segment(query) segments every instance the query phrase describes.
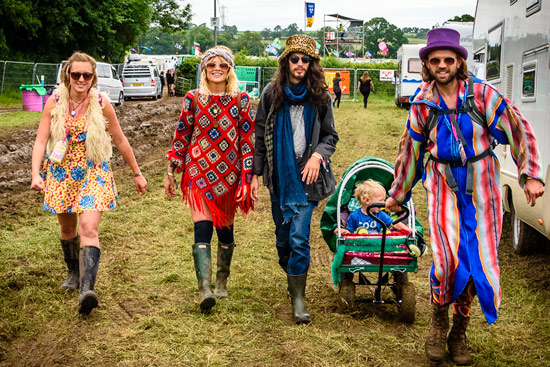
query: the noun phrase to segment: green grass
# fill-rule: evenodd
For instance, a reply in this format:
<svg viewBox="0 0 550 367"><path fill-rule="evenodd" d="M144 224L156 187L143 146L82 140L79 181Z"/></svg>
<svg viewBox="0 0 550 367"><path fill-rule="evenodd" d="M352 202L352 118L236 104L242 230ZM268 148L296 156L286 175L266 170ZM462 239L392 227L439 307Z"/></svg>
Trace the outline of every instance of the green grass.
<svg viewBox="0 0 550 367"><path fill-rule="evenodd" d="M292 323L290 304L286 297L286 279L277 262L268 193L262 187L256 210L246 218L237 217L235 228L237 244L229 282L230 298L219 302L210 316L201 315L197 304L198 293L191 254L193 227L189 212L178 199L168 200L163 193L164 167L161 150L150 154L151 159L139 164L149 183L149 192L142 198L134 192L131 172L127 168L115 171L120 197L117 210L104 214L100 227L102 254L96 287L101 305L88 317L80 317L76 310L78 294L60 291L65 271L58 239L58 225L55 216L40 211L40 194L28 194L26 208L17 216L1 216L0 243L0 365L126 366L427 366L423 345L429 322L429 291L427 279L430 265L429 256L419 260L419 273L410 275L417 291L417 322L413 325L400 324L394 306L360 305L352 312L340 313L337 308L337 288L332 285L330 270L332 255L322 240L319 228L320 209L314 213L311 238L312 261L307 284L308 308L312 316L312 325L298 327ZM550 306L548 257L518 258L503 244L501 250L503 301L499 321L488 327L476 300L473 308L469 339L477 366L547 366L550 360L548 345L550 326L547 313ZM360 103L344 103L335 112L340 141L333 159L335 175L340 176L348 166L360 157L371 155L393 161L400 135L406 120L406 111L396 108L390 99L372 98L366 111ZM414 195L419 217L426 228L423 190L419 184Z"/></svg>
<svg viewBox="0 0 550 367"><path fill-rule="evenodd" d="M0 128L7 127L29 127L38 126L41 116L41 112L35 112L20 111L16 112L8 112L0 114Z"/></svg>
<svg viewBox="0 0 550 367"><path fill-rule="evenodd" d="M21 93L19 92L8 92L1 95L0 96L0 109L3 108L22 108L22 102Z"/></svg>

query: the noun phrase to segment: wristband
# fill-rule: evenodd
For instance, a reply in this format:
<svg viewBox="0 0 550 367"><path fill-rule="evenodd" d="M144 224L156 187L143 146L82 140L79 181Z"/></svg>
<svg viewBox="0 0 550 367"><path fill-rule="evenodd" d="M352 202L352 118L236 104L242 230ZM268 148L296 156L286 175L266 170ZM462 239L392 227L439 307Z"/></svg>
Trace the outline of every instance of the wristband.
<svg viewBox="0 0 550 367"><path fill-rule="evenodd" d="M137 177L142 176L141 172L137 172L139 173L135 173L134 176L135 177Z"/></svg>
<svg viewBox="0 0 550 367"><path fill-rule="evenodd" d="M166 172L166 175L170 177L174 177L174 173L172 172Z"/></svg>
<svg viewBox="0 0 550 367"><path fill-rule="evenodd" d="M317 152L315 152L311 155L316 157L322 162L324 162L324 160L321 154Z"/></svg>

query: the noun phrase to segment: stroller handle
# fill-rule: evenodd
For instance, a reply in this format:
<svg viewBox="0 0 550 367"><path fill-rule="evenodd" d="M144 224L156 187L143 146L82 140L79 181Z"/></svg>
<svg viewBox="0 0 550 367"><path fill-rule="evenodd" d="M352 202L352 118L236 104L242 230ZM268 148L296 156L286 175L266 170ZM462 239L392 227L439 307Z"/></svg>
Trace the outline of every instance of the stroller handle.
<svg viewBox="0 0 550 367"><path fill-rule="evenodd" d="M371 210L375 208L383 208L385 207L385 203L381 202L377 202L370 204L367 208L367 212L368 216L372 218L374 220L379 224L380 224L383 229L385 234L387 227L384 222L375 216L371 213ZM395 224L403 222L409 217L410 211L408 207L404 205L401 205L402 210L403 208L403 213L392 223Z"/></svg>

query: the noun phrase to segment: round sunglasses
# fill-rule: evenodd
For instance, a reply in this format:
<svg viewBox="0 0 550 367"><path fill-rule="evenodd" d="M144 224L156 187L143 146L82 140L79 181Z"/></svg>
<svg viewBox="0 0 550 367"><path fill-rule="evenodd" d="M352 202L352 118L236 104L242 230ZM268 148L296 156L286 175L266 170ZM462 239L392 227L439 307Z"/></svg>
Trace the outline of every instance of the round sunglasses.
<svg viewBox="0 0 550 367"><path fill-rule="evenodd" d="M447 66L452 66L456 61L456 59L451 57L446 57L448 58L444 58L443 60ZM432 66L438 66L440 63L442 59L433 57L435 58L430 59L429 62Z"/></svg>
<svg viewBox="0 0 550 367"><path fill-rule="evenodd" d="M296 64L298 63L301 58L302 62L302 63L307 64L311 61L312 58L310 56L306 55L305 55L300 58L300 57L296 55L291 55L290 58L291 63Z"/></svg>
<svg viewBox="0 0 550 367"><path fill-rule="evenodd" d="M89 73L85 72L86 73L75 72L71 72L70 75L71 78L76 81L80 80L81 77L83 77L85 81L90 81L94 75L93 73Z"/></svg>
<svg viewBox="0 0 550 367"><path fill-rule="evenodd" d="M207 70L211 71L217 67L221 70L223 71L227 71L229 68L229 64L224 62L217 64L214 62L210 62L206 64L206 66Z"/></svg>

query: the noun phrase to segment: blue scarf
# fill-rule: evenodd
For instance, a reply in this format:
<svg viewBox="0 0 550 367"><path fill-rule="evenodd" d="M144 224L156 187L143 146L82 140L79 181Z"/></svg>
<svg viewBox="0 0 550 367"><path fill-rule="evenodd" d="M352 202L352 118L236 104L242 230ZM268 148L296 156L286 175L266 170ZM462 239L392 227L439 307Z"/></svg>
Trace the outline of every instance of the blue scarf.
<svg viewBox="0 0 550 367"><path fill-rule="evenodd" d="M299 171L299 165L294 150L293 133L289 106L292 105L304 104L304 119L306 139L307 146L309 145L315 116L315 110L313 106L307 99L308 92L306 82L303 81L297 84L285 85L285 98L283 108L278 111L276 115L274 131L274 151L277 173L279 201L285 223L291 220L294 215L298 213L297 207L307 205L307 198L305 194L304 184L301 179L301 175Z"/></svg>

